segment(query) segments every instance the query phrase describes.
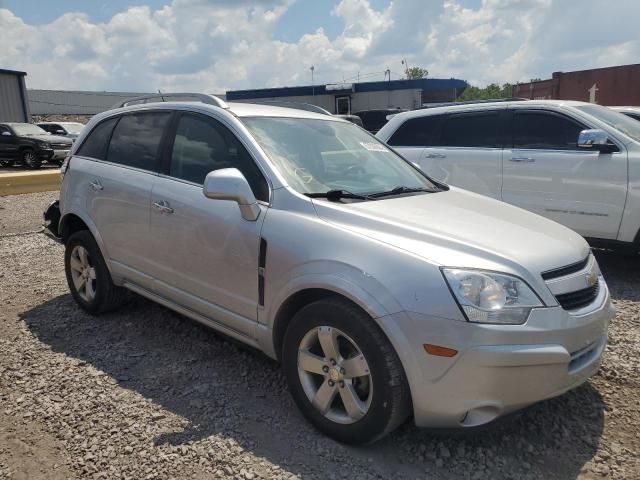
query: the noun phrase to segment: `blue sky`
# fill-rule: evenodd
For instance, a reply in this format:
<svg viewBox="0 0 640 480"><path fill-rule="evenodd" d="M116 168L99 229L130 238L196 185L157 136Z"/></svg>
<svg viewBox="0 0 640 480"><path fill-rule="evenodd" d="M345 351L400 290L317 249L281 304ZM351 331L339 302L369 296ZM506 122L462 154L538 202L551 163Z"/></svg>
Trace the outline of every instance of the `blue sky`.
<svg viewBox="0 0 640 480"><path fill-rule="evenodd" d="M309 66L315 66L315 82L329 82L366 74L367 80L382 80L388 67L394 79L403 77L402 60L428 69L431 77L460 78L480 86L493 82L502 83L549 77L553 71L565 71L636 62L640 56L640 37L637 33L640 0L417 0L52 0L0 0L1 67L28 71L27 84L32 88L144 91L193 89L205 91L310 84Z"/></svg>

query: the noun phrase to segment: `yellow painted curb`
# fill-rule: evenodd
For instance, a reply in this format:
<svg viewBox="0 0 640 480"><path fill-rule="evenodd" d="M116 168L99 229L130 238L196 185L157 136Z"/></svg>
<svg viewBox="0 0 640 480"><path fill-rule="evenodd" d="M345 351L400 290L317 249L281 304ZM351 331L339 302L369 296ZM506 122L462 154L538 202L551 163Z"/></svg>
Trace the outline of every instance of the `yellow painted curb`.
<svg viewBox="0 0 640 480"><path fill-rule="evenodd" d="M60 187L61 177L59 169L49 169L45 171L11 172L0 173L0 196L12 195L48 191L59 190Z"/></svg>

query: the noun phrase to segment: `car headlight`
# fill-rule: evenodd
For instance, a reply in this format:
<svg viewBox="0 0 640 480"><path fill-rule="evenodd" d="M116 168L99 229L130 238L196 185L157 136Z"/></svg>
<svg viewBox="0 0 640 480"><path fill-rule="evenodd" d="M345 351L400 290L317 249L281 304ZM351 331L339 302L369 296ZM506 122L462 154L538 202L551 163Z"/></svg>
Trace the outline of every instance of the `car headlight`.
<svg viewBox="0 0 640 480"><path fill-rule="evenodd" d="M492 272L451 268L443 268L442 272L459 305L470 322L497 324L523 324L527 319L532 308L544 306L540 299L530 287L522 280L514 276Z"/></svg>
<svg viewBox="0 0 640 480"><path fill-rule="evenodd" d="M41 144L40 142L40 147L44 149L49 149L51 148L51 144L50 144L46 142L42 142Z"/></svg>

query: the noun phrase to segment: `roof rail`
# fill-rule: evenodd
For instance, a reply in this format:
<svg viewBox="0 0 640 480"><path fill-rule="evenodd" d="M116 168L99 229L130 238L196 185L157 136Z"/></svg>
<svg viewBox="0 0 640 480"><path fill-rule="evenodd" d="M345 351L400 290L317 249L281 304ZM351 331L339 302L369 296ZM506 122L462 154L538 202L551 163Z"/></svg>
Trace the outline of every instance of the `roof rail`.
<svg viewBox="0 0 640 480"><path fill-rule="evenodd" d="M241 100L243 101L238 103L248 103L262 105L266 105L275 106L294 109L301 110L328 115L332 115L330 112L323 108L313 104L301 102L282 100Z"/></svg>
<svg viewBox="0 0 640 480"><path fill-rule="evenodd" d="M523 101L527 101L530 99L519 97L510 97L506 98L488 99L453 102L443 102L428 104L424 104L420 107L415 108L420 109L433 108L445 106L465 105L474 104L491 103L506 102Z"/></svg>
<svg viewBox="0 0 640 480"><path fill-rule="evenodd" d="M159 102L177 101L190 102L199 102L227 109L229 108L226 102L216 96L208 94L196 93L160 93L154 94L130 98L121 102L116 103L112 108L119 108L131 105Z"/></svg>

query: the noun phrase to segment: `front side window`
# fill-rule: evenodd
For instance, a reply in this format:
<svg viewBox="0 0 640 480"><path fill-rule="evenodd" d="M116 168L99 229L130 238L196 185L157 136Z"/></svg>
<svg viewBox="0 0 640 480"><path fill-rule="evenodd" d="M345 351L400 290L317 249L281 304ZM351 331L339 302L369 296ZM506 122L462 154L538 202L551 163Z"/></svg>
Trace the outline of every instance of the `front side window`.
<svg viewBox="0 0 640 480"><path fill-rule="evenodd" d="M179 120L171 155L170 176L202 185L206 176L210 171L227 168L236 168L242 172L251 187L256 198L268 202L268 187L265 180L253 159L241 143L228 129L218 122L207 117L185 114Z"/></svg>
<svg viewBox="0 0 640 480"><path fill-rule="evenodd" d="M273 117L250 117L241 119L290 186L301 193L323 193L333 190L347 190L352 193L363 194L376 193L402 187L438 190L432 182L382 143L354 124L329 120Z"/></svg>
<svg viewBox="0 0 640 480"><path fill-rule="evenodd" d="M86 138L78 150L77 155L103 160L106 159L107 146L113 130L117 122L119 117L113 117L96 125Z"/></svg>
<svg viewBox="0 0 640 480"><path fill-rule="evenodd" d="M122 116L113 133L107 153L107 161L115 163L150 171L157 171L159 162L159 151L162 138L170 116L170 112L145 112L125 115Z"/></svg>
<svg viewBox="0 0 640 480"><path fill-rule="evenodd" d="M502 148L498 141L498 122L499 116L498 112L488 112L486 113L480 113L458 114L450 116L445 122L442 134L441 145L449 147L471 147L494 148Z"/></svg>
<svg viewBox="0 0 640 480"><path fill-rule="evenodd" d="M548 112L519 112L514 112L513 149L540 149L563 150L577 150L577 142L580 131L587 128L570 119L561 115Z"/></svg>
<svg viewBox="0 0 640 480"><path fill-rule="evenodd" d="M393 146L407 146L426 147L438 145L439 135L439 129L441 121L441 116L435 115L422 116L424 117L411 118L405 121L390 138L387 143Z"/></svg>

